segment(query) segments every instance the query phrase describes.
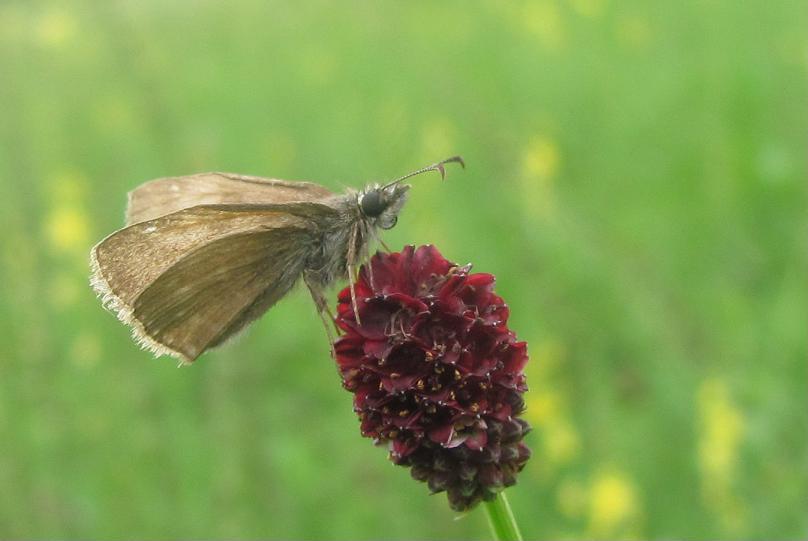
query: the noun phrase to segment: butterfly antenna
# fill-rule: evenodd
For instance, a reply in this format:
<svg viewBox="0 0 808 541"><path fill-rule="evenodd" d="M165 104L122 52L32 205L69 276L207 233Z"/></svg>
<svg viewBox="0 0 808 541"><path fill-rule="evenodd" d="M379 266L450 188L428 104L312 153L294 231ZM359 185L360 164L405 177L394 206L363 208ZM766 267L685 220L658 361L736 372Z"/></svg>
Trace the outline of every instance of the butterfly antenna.
<svg viewBox="0 0 808 541"><path fill-rule="evenodd" d="M445 170L444 165L450 163L458 163L465 169L465 164L461 156L457 155L443 160L410 173L390 182L382 187L383 190L411 177L430 171L439 171L442 179L445 179Z"/></svg>

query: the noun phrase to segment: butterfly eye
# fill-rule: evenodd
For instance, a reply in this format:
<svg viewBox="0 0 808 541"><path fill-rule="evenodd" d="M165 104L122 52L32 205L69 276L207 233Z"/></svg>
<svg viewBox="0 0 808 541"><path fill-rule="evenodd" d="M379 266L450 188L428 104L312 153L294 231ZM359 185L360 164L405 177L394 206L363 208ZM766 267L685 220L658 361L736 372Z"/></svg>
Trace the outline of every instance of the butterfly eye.
<svg viewBox="0 0 808 541"><path fill-rule="evenodd" d="M393 228L396 225L397 221L397 216L393 216L393 217L379 224L379 227L386 230Z"/></svg>
<svg viewBox="0 0 808 541"><path fill-rule="evenodd" d="M364 215L371 218L379 216L387 207L387 203L383 198L379 190L372 190L363 195L360 204L361 210Z"/></svg>

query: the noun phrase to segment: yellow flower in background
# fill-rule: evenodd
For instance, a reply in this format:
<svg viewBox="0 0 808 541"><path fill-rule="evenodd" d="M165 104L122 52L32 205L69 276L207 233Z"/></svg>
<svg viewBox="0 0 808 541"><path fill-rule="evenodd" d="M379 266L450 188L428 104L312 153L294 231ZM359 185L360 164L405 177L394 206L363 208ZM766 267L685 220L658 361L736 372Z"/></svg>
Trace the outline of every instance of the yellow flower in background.
<svg viewBox="0 0 808 541"><path fill-rule="evenodd" d="M577 534L589 538L635 538L641 536L641 524L643 519L642 502L635 483L627 473L614 467L601 468L590 480L578 479L574 477L565 478L559 484L556 496L556 503L561 513L570 519L586 521L585 534Z"/></svg>
<svg viewBox="0 0 808 541"><path fill-rule="evenodd" d="M51 248L58 253L74 255L85 262L91 241L89 221L85 210L84 199L87 183L83 175L75 171L63 171L55 174L49 179L47 193L49 199L48 203L49 209L44 220L44 234Z"/></svg>
<svg viewBox="0 0 808 541"><path fill-rule="evenodd" d="M528 408L529 418L532 424L545 424L551 422L559 417L561 406L561 398L558 391L549 390L541 391L536 390L530 394Z"/></svg>
<svg viewBox="0 0 808 541"><path fill-rule="evenodd" d="M77 208L66 205L51 210L47 220L47 233L51 246L56 250L62 252L70 252L86 248L89 243L89 230L86 218L83 212Z"/></svg>
<svg viewBox="0 0 808 541"><path fill-rule="evenodd" d="M532 0L525 3L520 17L529 32L537 36L538 40L544 48L553 51L561 50L566 44L566 33L561 12L557 3L552 0Z"/></svg>
<svg viewBox="0 0 808 541"><path fill-rule="evenodd" d="M558 466L569 463L579 455L581 446L578 432L575 428L571 421L564 417L552 421L542 426L544 441L543 451L544 457L550 464Z"/></svg>
<svg viewBox="0 0 808 541"><path fill-rule="evenodd" d="M61 46L71 39L77 32L77 23L73 15L60 9L52 8L41 14L34 24L34 36L41 45L52 47L57 47Z"/></svg>
<svg viewBox="0 0 808 541"><path fill-rule="evenodd" d="M743 435L745 424L741 413L731 401L726 384L720 380L712 379L702 383L698 393L698 404L700 429L699 452L699 461L702 472L714 482L726 483L731 480L738 461L738 451Z"/></svg>
<svg viewBox="0 0 808 541"><path fill-rule="evenodd" d="M558 171L560 160L560 153L558 147L554 141L546 136L539 136L532 139L524 155L524 171L526 176L535 177L548 181L555 177Z"/></svg>
<svg viewBox="0 0 808 541"><path fill-rule="evenodd" d="M588 535L596 538L631 537L638 535L639 527L638 523L641 513L641 508L635 485L628 475L621 471L610 469L599 473L595 476L589 492L588 513Z"/></svg>
<svg viewBox="0 0 808 541"><path fill-rule="evenodd" d="M734 480L738 467L740 449L746 428L746 424L742 413L732 401L729 390L725 382L712 377L701 384L697 396L699 437L698 448L698 461L702 477L702 497L706 505L717 514L723 526L728 533L736 534L743 530L745 514L742 503L736 495L733 489Z"/></svg>

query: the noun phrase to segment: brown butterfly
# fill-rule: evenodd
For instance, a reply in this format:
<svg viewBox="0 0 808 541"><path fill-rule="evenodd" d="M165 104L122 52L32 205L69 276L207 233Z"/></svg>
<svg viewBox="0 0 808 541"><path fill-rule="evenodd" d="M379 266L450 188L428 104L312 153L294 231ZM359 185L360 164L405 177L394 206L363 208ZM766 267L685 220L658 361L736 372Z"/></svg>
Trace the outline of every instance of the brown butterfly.
<svg viewBox="0 0 808 541"><path fill-rule="evenodd" d="M378 229L392 229L405 202L410 186L401 181L423 172L438 171L445 177L444 163L465 163L458 155L403 176L384 185L373 184L360 191L350 190L338 195L315 183L287 181L226 173L210 173L157 179L143 184L127 195L126 227L105 238L91 250L91 284L107 308L132 329L133 338L144 348L158 355L170 354L189 364L208 349L220 345L265 312L290 291L301 277L308 287L324 323L328 309L324 291L335 280L348 277L353 285L357 266L367 257L369 242L378 239Z"/></svg>

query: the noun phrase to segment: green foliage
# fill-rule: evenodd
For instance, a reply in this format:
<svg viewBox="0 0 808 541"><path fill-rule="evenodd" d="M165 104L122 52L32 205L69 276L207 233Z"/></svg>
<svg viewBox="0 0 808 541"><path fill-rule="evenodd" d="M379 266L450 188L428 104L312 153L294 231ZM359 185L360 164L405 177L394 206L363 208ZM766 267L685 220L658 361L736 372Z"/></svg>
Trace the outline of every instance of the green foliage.
<svg viewBox="0 0 808 541"><path fill-rule="evenodd" d="M805 9L799 2L608 2L601 0L509 2L354 2L332 3L105 1L5 1L0 4L0 390L0 538L174 538L483 539L489 536L481 510L455 521L443 497L433 498L359 435L350 395L341 389L320 323L304 289L284 300L243 337L185 369L137 350L124 327L102 310L87 285L89 247L121 225L126 191L151 178L216 169L319 182L336 190L394 176L458 152L468 161L465 173L452 168L447 181L420 176L397 227L384 236L394 250L406 243L436 243L446 256L498 276L498 292L512 304L511 326L530 344L528 411L534 457L508 496L526 538L785 539L806 537L807 435L805 188L806 166Z"/></svg>

